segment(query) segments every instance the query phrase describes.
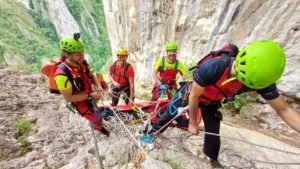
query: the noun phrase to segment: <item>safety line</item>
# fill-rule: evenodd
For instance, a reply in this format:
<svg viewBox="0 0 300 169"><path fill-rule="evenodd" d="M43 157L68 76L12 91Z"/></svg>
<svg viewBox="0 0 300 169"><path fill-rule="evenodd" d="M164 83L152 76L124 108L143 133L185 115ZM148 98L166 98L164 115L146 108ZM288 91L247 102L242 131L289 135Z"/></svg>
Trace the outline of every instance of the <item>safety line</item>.
<svg viewBox="0 0 300 169"><path fill-rule="evenodd" d="M238 141L246 143L251 145L260 147L272 150L281 152L295 155L300 155L300 153L297 153L288 151L275 148L271 147L258 144L243 140L235 138L222 135L209 132L206 132L202 131L200 132L204 134L216 136L229 139Z"/></svg>
<svg viewBox="0 0 300 169"><path fill-rule="evenodd" d="M147 158L147 153L145 151L142 147L137 140L126 126L125 124L118 115L112 107L111 105L107 106L112 110L115 115L121 123L125 129L129 134L132 138L136 144L141 150L145 155ZM101 92L102 97L104 97L104 96ZM103 101L102 104L104 105Z"/></svg>

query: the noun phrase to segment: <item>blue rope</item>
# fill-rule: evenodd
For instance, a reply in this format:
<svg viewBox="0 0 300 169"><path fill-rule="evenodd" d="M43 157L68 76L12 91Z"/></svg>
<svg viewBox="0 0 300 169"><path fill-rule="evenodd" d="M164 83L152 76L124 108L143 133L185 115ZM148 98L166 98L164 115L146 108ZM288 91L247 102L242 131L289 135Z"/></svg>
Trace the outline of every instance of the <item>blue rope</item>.
<svg viewBox="0 0 300 169"><path fill-rule="evenodd" d="M177 107L175 105L176 102L180 100L181 94L181 90L172 98L171 102L168 107L168 111L171 116L174 116L177 112Z"/></svg>

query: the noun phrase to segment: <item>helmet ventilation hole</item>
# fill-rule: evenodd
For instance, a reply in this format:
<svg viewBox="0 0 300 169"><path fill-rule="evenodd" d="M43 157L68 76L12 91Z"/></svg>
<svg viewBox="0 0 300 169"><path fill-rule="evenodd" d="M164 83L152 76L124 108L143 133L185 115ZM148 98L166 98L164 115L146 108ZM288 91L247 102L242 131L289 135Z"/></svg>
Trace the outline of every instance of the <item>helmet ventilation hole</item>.
<svg viewBox="0 0 300 169"><path fill-rule="evenodd" d="M240 57L242 58L242 57L246 55L246 52L243 52Z"/></svg>

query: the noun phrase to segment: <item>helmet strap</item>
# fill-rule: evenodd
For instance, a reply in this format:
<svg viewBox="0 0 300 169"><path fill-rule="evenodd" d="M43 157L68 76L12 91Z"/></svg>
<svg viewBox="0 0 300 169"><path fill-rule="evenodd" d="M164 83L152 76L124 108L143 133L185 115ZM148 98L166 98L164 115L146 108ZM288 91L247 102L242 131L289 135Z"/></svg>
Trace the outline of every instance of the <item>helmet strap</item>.
<svg viewBox="0 0 300 169"><path fill-rule="evenodd" d="M232 77L228 79L221 83L222 87L223 86L226 84L235 80L237 80L237 77Z"/></svg>

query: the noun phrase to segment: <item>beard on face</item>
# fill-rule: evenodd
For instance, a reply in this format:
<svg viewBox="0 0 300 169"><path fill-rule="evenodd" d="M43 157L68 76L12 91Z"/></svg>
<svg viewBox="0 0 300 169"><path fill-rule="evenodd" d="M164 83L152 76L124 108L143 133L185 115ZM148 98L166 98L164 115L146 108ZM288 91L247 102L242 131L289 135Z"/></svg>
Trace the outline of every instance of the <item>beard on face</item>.
<svg viewBox="0 0 300 169"><path fill-rule="evenodd" d="M176 54L169 54L168 57L169 61L171 61L171 63L175 62L176 60Z"/></svg>
<svg viewBox="0 0 300 169"><path fill-rule="evenodd" d="M75 56L71 56L70 58L69 56L69 61L75 65L79 65L78 66L82 64L83 64L84 58L79 57L81 58Z"/></svg>
<svg viewBox="0 0 300 169"><path fill-rule="evenodd" d="M84 59L80 59L76 61L77 65L79 65L83 64Z"/></svg>

